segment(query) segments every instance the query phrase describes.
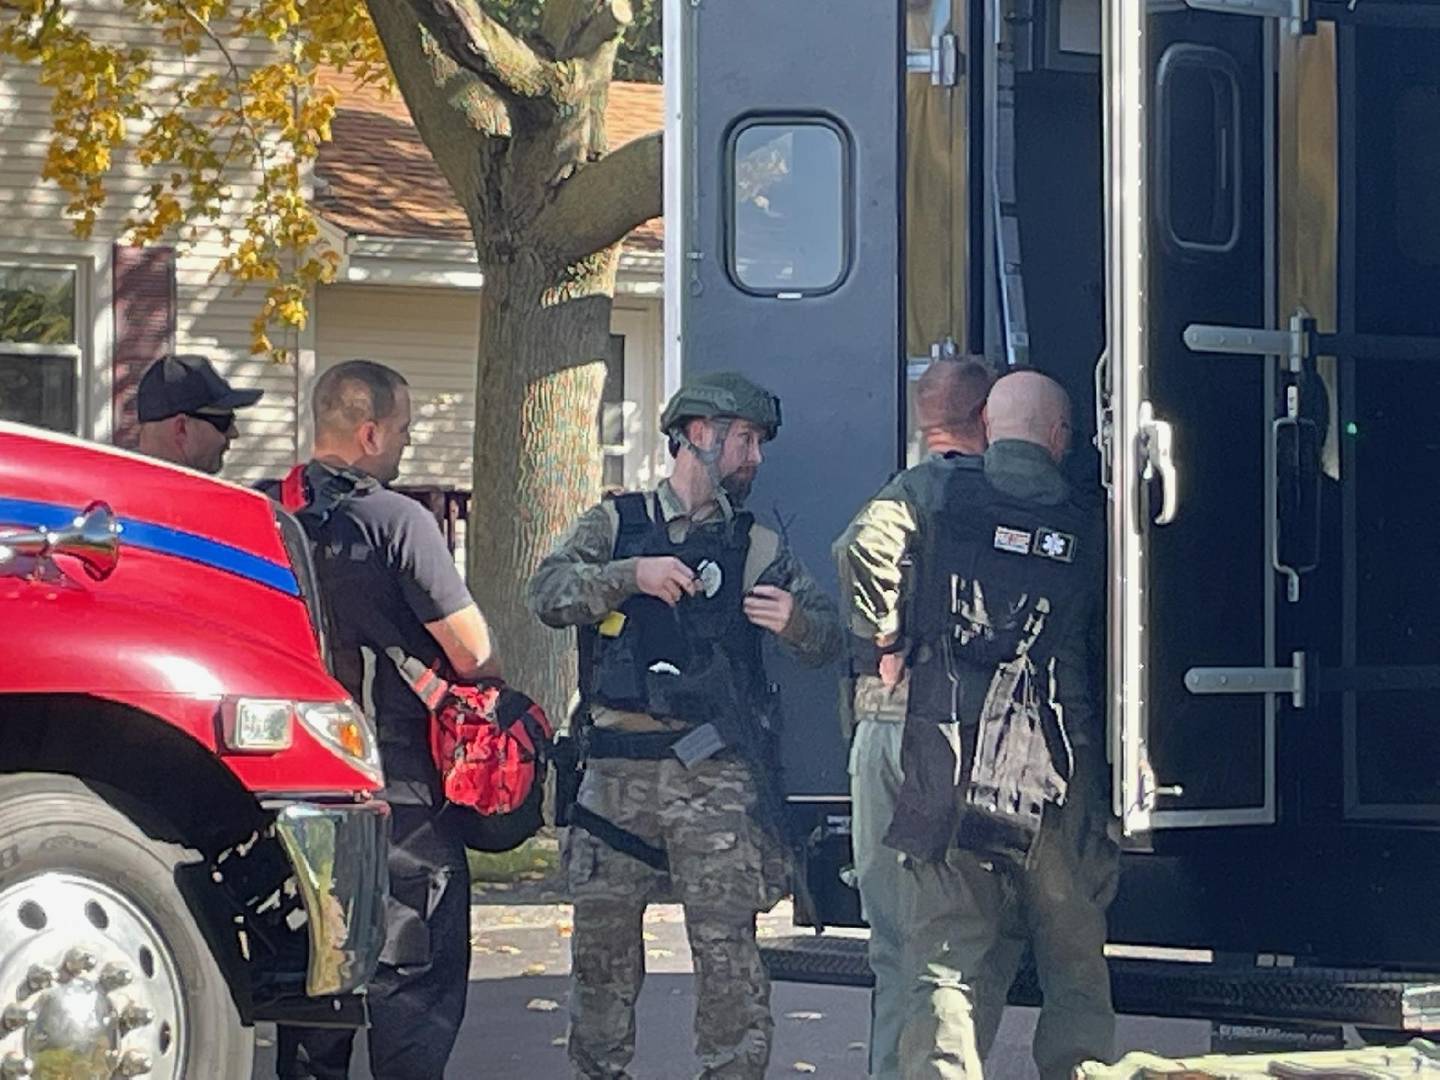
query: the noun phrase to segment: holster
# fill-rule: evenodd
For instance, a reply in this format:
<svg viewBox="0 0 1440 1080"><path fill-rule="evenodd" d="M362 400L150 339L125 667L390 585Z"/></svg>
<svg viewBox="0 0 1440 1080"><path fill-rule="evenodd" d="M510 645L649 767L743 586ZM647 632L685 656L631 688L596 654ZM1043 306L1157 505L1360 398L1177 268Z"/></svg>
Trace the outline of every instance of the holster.
<svg viewBox="0 0 1440 1080"><path fill-rule="evenodd" d="M554 822L557 827L564 827L571 824L572 811L578 799L587 757L585 749L590 722L578 712L572 717L569 733L557 736L551 751L551 758L555 767L555 793Z"/></svg>

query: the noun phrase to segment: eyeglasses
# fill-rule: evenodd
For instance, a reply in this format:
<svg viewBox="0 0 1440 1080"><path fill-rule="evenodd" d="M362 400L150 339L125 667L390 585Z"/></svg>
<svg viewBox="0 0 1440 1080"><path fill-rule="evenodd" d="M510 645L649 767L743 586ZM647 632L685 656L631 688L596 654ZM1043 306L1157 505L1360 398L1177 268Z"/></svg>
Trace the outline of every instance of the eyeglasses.
<svg viewBox="0 0 1440 1080"><path fill-rule="evenodd" d="M184 415L197 419L202 420L209 424L222 434L229 434L235 424L235 412L216 413L192 412Z"/></svg>

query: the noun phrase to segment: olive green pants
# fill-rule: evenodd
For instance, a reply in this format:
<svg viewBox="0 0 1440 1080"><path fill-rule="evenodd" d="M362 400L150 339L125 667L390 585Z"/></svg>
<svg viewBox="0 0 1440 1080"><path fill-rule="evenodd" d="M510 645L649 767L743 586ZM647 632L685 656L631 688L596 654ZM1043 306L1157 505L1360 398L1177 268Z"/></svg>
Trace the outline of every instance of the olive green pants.
<svg viewBox="0 0 1440 1080"><path fill-rule="evenodd" d="M1110 813L1096 769L1079 765L1065 805L1048 807L1027 868L989 863L969 852L952 849L943 864L907 859L902 883L908 965L918 979L899 1047L904 1080L976 1080L983 1076L982 1063L995 1039L1006 999L1026 942L1032 946L1044 1003L1034 1037L1033 1055L1042 1080L1067 1080L1080 1062L1112 1060L1115 1022L1104 949L1106 931L1105 910L1115 893L1119 852L1108 833Z"/></svg>
<svg viewBox="0 0 1440 1080"><path fill-rule="evenodd" d="M900 853L881 842L894 814L896 794L901 782L900 751L903 724L897 720L861 718L857 719L849 765L852 805L852 851L863 916L869 927L868 961L876 981L872 992L868 1074L871 1080L898 1080L899 1070L898 1048L913 982L904 968L904 925L900 908L902 868Z"/></svg>

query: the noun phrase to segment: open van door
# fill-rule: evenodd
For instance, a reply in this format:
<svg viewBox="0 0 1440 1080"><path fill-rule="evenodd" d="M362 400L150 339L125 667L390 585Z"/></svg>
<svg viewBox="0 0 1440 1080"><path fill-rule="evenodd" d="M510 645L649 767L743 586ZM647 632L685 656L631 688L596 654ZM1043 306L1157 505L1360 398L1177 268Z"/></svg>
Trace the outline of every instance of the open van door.
<svg viewBox="0 0 1440 1080"><path fill-rule="evenodd" d="M784 420L748 503L760 524L782 531L792 548L832 595L837 577L829 547L861 504L903 463L905 363L900 294L903 90L907 63L902 4L854 0L734 0L672 3L665 8L666 155L667 373L672 384L685 376L717 370L739 370L781 397ZM838 668L803 670L777 654L769 669L781 686L785 717L782 752L791 802L848 802L846 747L837 722ZM937 56L953 70L955 56Z"/></svg>
<svg viewBox="0 0 1440 1080"><path fill-rule="evenodd" d="M1250 671L1275 667L1269 494L1273 376L1268 367L1190 351L1184 333L1191 324L1266 325L1273 310L1273 21L1175 4L1110 4L1108 77L1111 214L1110 364L1114 574L1111 583L1113 682L1117 718L1112 749L1117 812L1130 835L1153 828L1267 824L1275 816L1275 704L1271 695L1196 696L1186 682L1191 670L1228 667Z"/></svg>
<svg viewBox="0 0 1440 1080"><path fill-rule="evenodd" d="M1111 741L1116 809L1140 853L1128 860L1111 921L1127 941L1289 955L1337 964L1435 965L1440 947L1412 898L1433 888L1440 787L1433 703L1440 686L1440 577L1424 543L1440 516L1433 478L1440 469L1433 417L1440 390L1440 226L1440 4L1432 0L1192 0L1116 3L1107 4L1107 188L1109 208L1109 355L1102 376L1111 512ZM1297 896L1325 896L1325 904L1295 904Z"/></svg>

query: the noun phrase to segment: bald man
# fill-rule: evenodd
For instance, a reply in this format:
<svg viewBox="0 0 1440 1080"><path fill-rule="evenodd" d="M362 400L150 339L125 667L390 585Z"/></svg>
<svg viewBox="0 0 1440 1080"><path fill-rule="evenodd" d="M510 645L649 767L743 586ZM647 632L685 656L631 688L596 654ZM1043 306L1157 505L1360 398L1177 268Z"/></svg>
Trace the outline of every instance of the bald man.
<svg viewBox="0 0 1440 1080"><path fill-rule="evenodd" d="M929 457L891 479L861 511L833 546L840 573L842 606L853 635L851 671L854 719L850 757L853 859L864 915L870 926L869 963L875 975L870 1038L869 1076L889 1080L899 1077L898 1047L911 980L904 967L900 901L900 854L880 842L892 818L900 782L901 723L904 719L906 691L901 653L891 650L900 639L907 600L905 568L914 553L919 524L944 495L948 476L959 460L984 453L986 437L982 410L994 376L982 358L935 361L917 381L914 391L916 420Z"/></svg>
<svg viewBox="0 0 1440 1080"><path fill-rule="evenodd" d="M907 1080L977 1078L998 1027L1022 941L1032 945L1045 998L1033 1049L1041 1080L1063 1080L1080 1062L1112 1057L1114 1021L1104 954L1105 920L1118 853L1110 837L1095 631L1104 558L1103 533L1095 516L1077 503L1059 466L1071 441L1071 405L1061 386L1036 371L1012 372L994 384L984 410L988 448L981 459L957 458L936 509L919 521L911 590L901 640L909 684L901 753L902 781L885 843L905 854L900 884L901 916L914 992L899 1045L900 1075Z"/></svg>

